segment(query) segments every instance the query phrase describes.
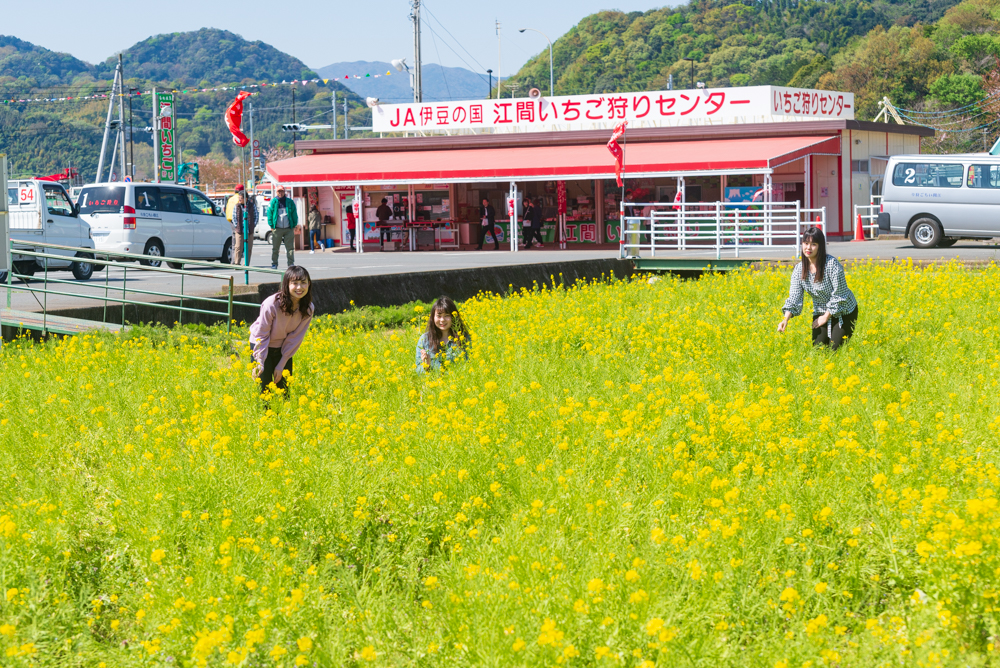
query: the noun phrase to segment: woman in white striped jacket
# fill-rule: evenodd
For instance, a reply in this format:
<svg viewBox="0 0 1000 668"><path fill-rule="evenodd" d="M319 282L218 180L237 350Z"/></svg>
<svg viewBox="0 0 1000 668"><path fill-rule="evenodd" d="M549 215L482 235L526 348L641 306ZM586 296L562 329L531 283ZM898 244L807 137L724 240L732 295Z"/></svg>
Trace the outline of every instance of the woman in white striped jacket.
<svg viewBox="0 0 1000 668"><path fill-rule="evenodd" d="M802 261L796 265L792 273L789 295L783 306L784 318L778 325L777 332L784 333L789 319L802 313L804 293L810 293L813 302L812 342L816 346L828 346L836 351L853 334L858 317L859 309L855 296L848 287L843 267L836 257L827 255L824 232L816 227L811 227L802 234Z"/></svg>

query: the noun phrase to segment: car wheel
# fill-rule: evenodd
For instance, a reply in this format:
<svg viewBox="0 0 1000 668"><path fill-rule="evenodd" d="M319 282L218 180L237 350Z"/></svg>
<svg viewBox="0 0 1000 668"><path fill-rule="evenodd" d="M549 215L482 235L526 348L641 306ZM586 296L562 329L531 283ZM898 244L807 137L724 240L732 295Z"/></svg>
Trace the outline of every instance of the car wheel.
<svg viewBox="0 0 1000 668"><path fill-rule="evenodd" d="M183 263L169 262L167 262L167 266L172 269L179 270L183 269L184 265Z"/></svg>
<svg viewBox="0 0 1000 668"><path fill-rule="evenodd" d="M5 271L0 271L0 284L6 284L8 279L8 272L4 270Z"/></svg>
<svg viewBox="0 0 1000 668"><path fill-rule="evenodd" d="M76 280L83 281L89 280L93 274L95 265L90 262L74 262L71 266L71 268L73 275ZM76 257L83 259L93 259L93 255L86 253L77 253Z"/></svg>
<svg viewBox="0 0 1000 668"><path fill-rule="evenodd" d="M910 230L909 236L913 246L919 248L932 248L937 246L943 238L943 234L939 225L934 219L928 218L922 218L914 222Z"/></svg>
<svg viewBox="0 0 1000 668"><path fill-rule="evenodd" d="M938 246L942 248L949 248L953 246L957 243L959 239L955 238L947 237L943 237L939 243Z"/></svg>
<svg viewBox="0 0 1000 668"><path fill-rule="evenodd" d="M273 235L273 233L269 231L265 235L264 240L267 245L270 245L272 241Z"/></svg>
<svg viewBox="0 0 1000 668"><path fill-rule="evenodd" d="M225 243L223 248L222 253L219 259L220 263L225 264L232 264L233 256L233 241L230 237Z"/></svg>
<svg viewBox="0 0 1000 668"><path fill-rule="evenodd" d="M150 257L150 259L139 260L141 265L153 267L159 267L163 264L161 259L164 255L164 249L162 244L159 240L151 239L146 245L143 254Z"/></svg>
<svg viewBox="0 0 1000 668"><path fill-rule="evenodd" d="M33 261L26 261L22 263L15 263L14 268L16 273L28 277L34 276L34 275L39 267L36 262L32 260Z"/></svg>

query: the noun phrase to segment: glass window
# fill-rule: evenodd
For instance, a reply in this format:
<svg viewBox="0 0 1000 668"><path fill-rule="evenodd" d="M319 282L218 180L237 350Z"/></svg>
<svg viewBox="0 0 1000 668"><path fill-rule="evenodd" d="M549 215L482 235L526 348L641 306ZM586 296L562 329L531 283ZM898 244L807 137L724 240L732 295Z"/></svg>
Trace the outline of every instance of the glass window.
<svg viewBox="0 0 1000 668"><path fill-rule="evenodd" d="M191 210L193 213L205 215L216 215L214 206L211 201L200 193L190 191L186 191Z"/></svg>
<svg viewBox="0 0 1000 668"><path fill-rule="evenodd" d="M968 172L967 183L968 187L973 188L1000 188L1000 165L971 165Z"/></svg>
<svg viewBox="0 0 1000 668"><path fill-rule="evenodd" d="M159 210L159 189L154 186L135 186L135 208L138 210Z"/></svg>
<svg viewBox="0 0 1000 668"><path fill-rule="evenodd" d="M60 187L52 185L43 185L48 213L55 215L59 215L74 216L73 207L69 199L64 190Z"/></svg>
<svg viewBox="0 0 1000 668"><path fill-rule="evenodd" d="M960 164L934 163L898 163L893 173L893 184L897 186L914 187L958 188L962 186L964 166Z"/></svg>
<svg viewBox="0 0 1000 668"><path fill-rule="evenodd" d="M81 192L79 202L80 215L95 213L123 213L125 186L93 186L84 188Z"/></svg>
<svg viewBox="0 0 1000 668"><path fill-rule="evenodd" d="M14 206L19 205L18 198L18 190L16 186L12 187L8 186L7 193L7 202L8 206Z"/></svg>
<svg viewBox="0 0 1000 668"><path fill-rule="evenodd" d="M185 191L172 189L160 188L160 211L179 213L188 213L188 209L187 200L185 196Z"/></svg>

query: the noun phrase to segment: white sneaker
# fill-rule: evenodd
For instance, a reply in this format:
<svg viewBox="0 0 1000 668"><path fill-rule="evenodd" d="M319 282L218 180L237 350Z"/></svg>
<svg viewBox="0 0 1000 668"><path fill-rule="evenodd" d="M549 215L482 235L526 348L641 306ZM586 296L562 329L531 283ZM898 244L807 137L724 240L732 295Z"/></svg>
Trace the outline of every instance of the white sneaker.
<svg viewBox="0 0 1000 668"><path fill-rule="evenodd" d="M310 252L309 250L310 254L314 254L316 252L314 251L311 250Z"/></svg>

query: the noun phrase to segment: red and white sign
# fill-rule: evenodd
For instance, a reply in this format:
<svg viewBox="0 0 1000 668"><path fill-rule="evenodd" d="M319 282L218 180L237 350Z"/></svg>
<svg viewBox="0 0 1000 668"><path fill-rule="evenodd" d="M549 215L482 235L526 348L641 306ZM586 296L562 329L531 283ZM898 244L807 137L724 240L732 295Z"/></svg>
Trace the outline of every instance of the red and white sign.
<svg viewBox="0 0 1000 668"><path fill-rule="evenodd" d="M23 186L19 188L18 195L18 200L20 204L29 203L34 202L35 198L33 186Z"/></svg>
<svg viewBox="0 0 1000 668"><path fill-rule="evenodd" d="M557 205L557 212L560 216L566 214L567 210L567 197L565 181L557 181L556 187Z"/></svg>
<svg viewBox="0 0 1000 668"><path fill-rule="evenodd" d="M693 125L780 122L810 119L839 119L850 120L854 118L854 94L845 92L812 90L772 86L582 95L534 99L510 99L376 105L373 109L373 128L375 132L428 131L491 128L498 131L527 132L562 130L611 129L627 120L630 127L663 127Z"/></svg>

